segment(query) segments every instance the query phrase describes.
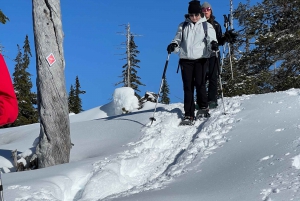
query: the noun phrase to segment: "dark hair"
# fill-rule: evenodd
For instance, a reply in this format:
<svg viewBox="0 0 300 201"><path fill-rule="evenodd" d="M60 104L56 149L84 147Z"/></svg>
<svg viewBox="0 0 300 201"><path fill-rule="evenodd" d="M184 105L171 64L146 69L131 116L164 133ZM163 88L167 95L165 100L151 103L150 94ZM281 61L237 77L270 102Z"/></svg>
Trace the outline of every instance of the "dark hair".
<svg viewBox="0 0 300 201"><path fill-rule="evenodd" d="M212 24L212 25L215 29L214 24L215 23L213 23L215 19L215 17L211 11L211 16L210 17L207 21L211 24Z"/></svg>

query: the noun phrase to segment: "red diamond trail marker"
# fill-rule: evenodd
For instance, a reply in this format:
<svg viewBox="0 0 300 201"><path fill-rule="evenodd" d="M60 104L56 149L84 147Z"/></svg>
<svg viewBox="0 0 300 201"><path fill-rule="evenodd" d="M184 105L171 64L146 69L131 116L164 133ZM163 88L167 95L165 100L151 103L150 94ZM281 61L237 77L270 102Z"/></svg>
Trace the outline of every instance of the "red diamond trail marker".
<svg viewBox="0 0 300 201"><path fill-rule="evenodd" d="M55 57L54 56L52 52L46 59L49 65L52 66L56 61Z"/></svg>

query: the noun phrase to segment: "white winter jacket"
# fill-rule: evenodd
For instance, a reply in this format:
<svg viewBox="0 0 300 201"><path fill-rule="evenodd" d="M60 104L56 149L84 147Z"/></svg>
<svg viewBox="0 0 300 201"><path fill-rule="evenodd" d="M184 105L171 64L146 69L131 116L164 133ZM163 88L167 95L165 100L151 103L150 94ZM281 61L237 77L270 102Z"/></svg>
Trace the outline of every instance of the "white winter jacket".
<svg viewBox="0 0 300 201"><path fill-rule="evenodd" d="M206 18L201 18L198 22L194 24L188 17L185 21L189 23L185 26L182 37L182 27L184 23L183 21L179 26L175 37L172 41L172 43L177 43L178 47L174 51L175 53L180 52L180 58L183 59L187 59L194 60L202 58L210 58L211 52L211 42L214 41L218 42L216 38L216 34L215 30L211 24L207 22L207 43L205 43L205 39L204 41L205 35L204 28L202 22L206 22Z"/></svg>

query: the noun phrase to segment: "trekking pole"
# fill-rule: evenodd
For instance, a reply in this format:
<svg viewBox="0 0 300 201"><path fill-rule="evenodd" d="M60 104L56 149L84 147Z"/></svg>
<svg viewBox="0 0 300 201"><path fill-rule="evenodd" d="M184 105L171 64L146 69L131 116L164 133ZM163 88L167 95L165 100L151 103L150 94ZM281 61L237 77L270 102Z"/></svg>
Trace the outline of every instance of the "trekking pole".
<svg viewBox="0 0 300 201"><path fill-rule="evenodd" d="M223 49L221 63L221 70L220 70L222 73L223 69L224 62L226 50L227 41L224 46L223 44ZM228 19L226 15L222 15L224 16L224 27L226 28L226 32L228 29Z"/></svg>
<svg viewBox="0 0 300 201"><path fill-rule="evenodd" d="M3 192L3 188L1 174L1 170L0 173L0 201L4 201Z"/></svg>
<svg viewBox="0 0 300 201"><path fill-rule="evenodd" d="M219 79L221 91L221 97L223 105L224 113L224 115L226 115L225 104L224 103L223 94L223 90L221 77L221 73L219 67L218 69ZM216 51L216 59L218 63L218 66L220 66L218 54L219 51Z"/></svg>
<svg viewBox="0 0 300 201"><path fill-rule="evenodd" d="M231 50L230 45L228 42L228 46L229 56L230 64L231 68L232 80L234 79L233 74L232 62L231 57ZM232 20L231 14L228 14L228 22L229 26L228 27L230 26L230 29L233 29L233 26L231 22Z"/></svg>
<svg viewBox="0 0 300 201"><path fill-rule="evenodd" d="M231 71L232 79L234 79L233 76L232 64L231 55L231 50L230 46L228 42L227 41L224 47L223 55L223 59L224 59L224 55L226 50L226 45L228 46L228 50L230 63ZM230 15L228 15L228 18L226 15L222 15L224 16L224 26L226 29L226 31L228 31L229 23L229 19ZM222 60L222 68L223 66L224 60L223 62Z"/></svg>
<svg viewBox="0 0 300 201"><path fill-rule="evenodd" d="M155 117L154 117L156 110L158 102L160 95L161 90L164 82L167 68L171 52L168 52L168 54L164 69L161 82L159 90L158 95L155 106L154 110L153 115L154 116L150 117L151 123L150 125L152 125L153 121L156 121Z"/></svg>
<svg viewBox="0 0 300 201"><path fill-rule="evenodd" d="M221 67L220 72L224 71L223 70L224 63L226 48L225 44L223 47L223 49L221 61L221 66L220 69Z"/></svg>
<svg viewBox="0 0 300 201"><path fill-rule="evenodd" d="M232 80L234 79L233 74L232 62L231 55L231 51L230 44L227 43L228 46L229 58L231 70Z"/></svg>

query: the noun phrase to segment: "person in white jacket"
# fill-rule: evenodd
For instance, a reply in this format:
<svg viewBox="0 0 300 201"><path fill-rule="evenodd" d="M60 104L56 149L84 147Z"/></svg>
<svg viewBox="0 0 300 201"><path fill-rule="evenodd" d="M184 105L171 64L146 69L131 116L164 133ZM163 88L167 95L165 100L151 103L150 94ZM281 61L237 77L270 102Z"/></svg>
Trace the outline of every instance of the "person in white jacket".
<svg viewBox="0 0 300 201"><path fill-rule="evenodd" d="M193 125L195 118L195 111L194 90L196 87L197 103L199 105L199 109L197 115L202 114L207 117L209 116L208 110L207 93L205 83L205 78L208 65L208 58L210 58L211 52L218 50L218 45L216 37L216 33L212 25L206 22L206 18L201 16L201 8L200 1L194 0L189 2L188 15L185 22L180 23L175 37L167 48L168 53L180 51L180 58L179 62L181 69L184 93L184 118L181 124L186 125Z"/></svg>

